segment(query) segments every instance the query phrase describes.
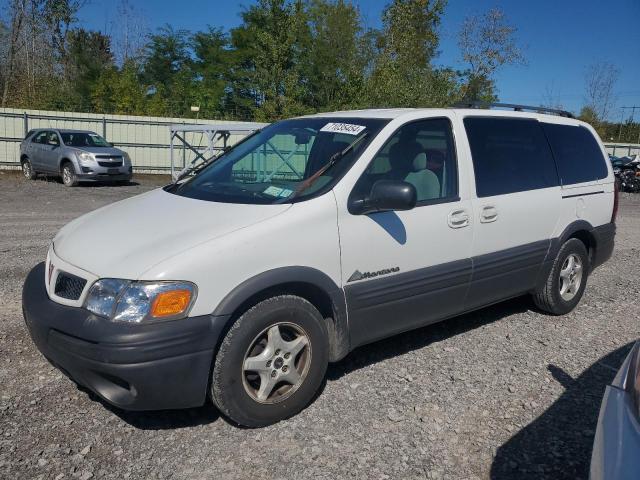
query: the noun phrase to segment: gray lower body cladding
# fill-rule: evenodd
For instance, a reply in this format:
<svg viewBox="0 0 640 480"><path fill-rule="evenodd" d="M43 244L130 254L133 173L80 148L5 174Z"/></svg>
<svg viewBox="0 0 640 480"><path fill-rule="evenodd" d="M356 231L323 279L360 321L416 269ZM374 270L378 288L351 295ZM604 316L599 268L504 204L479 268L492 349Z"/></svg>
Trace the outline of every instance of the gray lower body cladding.
<svg viewBox="0 0 640 480"><path fill-rule="evenodd" d="M398 333L423 326L535 290L547 277L560 247L572 231L568 229L562 236L556 239L540 241L496 252L403 273L353 283L345 287L348 312L350 339L352 348ZM587 230L593 239L591 265L592 269L603 263L611 256L614 244L615 224L611 223Z"/></svg>

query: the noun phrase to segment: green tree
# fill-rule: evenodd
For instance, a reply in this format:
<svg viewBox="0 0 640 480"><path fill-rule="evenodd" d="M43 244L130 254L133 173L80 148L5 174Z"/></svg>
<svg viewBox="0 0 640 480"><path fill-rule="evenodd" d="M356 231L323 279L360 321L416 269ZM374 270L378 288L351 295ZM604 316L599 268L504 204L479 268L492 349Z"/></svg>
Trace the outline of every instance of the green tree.
<svg viewBox="0 0 640 480"><path fill-rule="evenodd" d="M389 107L418 107L441 106L449 103L456 87L455 76L450 70L435 70L431 63L436 54L439 41L438 28L445 5L445 0L394 0L383 12L383 29L374 39L375 47L378 51L367 87L367 98L370 106Z"/></svg>
<svg viewBox="0 0 640 480"><path fill-rule="evenodd" d="M469 67L463 74L465 81L463 88L463 97L465 101L478 101L491 102L497 100L494 78L495 72L505 65L522 64L524 60L523 54L516 44L515 35L517 29L508 23L504 11L494 8L481 15L473 15L466 18L459 34L458 43L464 61L468 63Z"/></svg>
<svg viewBox="0 0 640 480"><path fill-rule="evenodd" d="M308 54L301 48L309 34L303 5L300 0L293 2L285 0L258 0L257 5L251 6L242 13L243 24L231 31L232 46L235 50L233 71L231 76L233 89L229 103L230 107L250 108L258 119L271 120L308 112L304 101L307 90L304 80L301 56Z"/></svg>
<svg viewBox="0 0 640 480"><path fill-rule="evenodd" d="M167 25L149 37L149 42L146 47L146 52L143 64L143 72L141 77L149 89L151 113L155 115L188 115L192 97L193 77L191 70L191 59L188 47L188 32L181 30L176 31L171 26Z"/></svg>
<svg viewBox="0 0 640 480"><path fill-rule="evenodd" d="M148 113L145 107L146 101L146 90L144 86L140 81L140 73L137 64L132 60L127 60L120 71L114 87L114 104L116 113L125 114L143 115Z"/></svg>
<svg viewBox="0 0 640 480"><path fill-rule="evenodd" d="M66 75L69 80L68 97L69 108L85 111L91 107L91 95L96 83L104 71L113 66L113 58L110 47L110 38L99 32L85 30L80 28L72 30L67 33L66 45Z"/></svg>
<svg viewBox="0 0 640 480"><path fill-rule="evenodd" d="M307 16L310 28L308 55L303 57L305 73L308 79L308 104L315 110L329 110L347 108L358 102L363 92L365 73L369 57L363 47L367 43L363 40L362 21L359 11L352 3L342 0L329 1L325 0L310 0L307 6Z"/></svg>
<svg viewBox="0 0 640 480"><path fill-rule="evenodd" d="M194 101L200 108L200 114L205 117L215 117L223 114L228 82L228 75L231 65L232 54L229 49L229 37L220 29L209 27L206 32L198 32L193 35L191 41L194 57L192 68L195 78Z"/></svg>
<svg viewBox="0 0 640 480"><path fill-rule="evenodd" d="M140 80L139 68L133 59L128 59L120 69L114 66L104 70L95 83L91 93L92 104L94 109L99 112L134 115L143 115L148 114L148 108L145 88Z"/></svg>

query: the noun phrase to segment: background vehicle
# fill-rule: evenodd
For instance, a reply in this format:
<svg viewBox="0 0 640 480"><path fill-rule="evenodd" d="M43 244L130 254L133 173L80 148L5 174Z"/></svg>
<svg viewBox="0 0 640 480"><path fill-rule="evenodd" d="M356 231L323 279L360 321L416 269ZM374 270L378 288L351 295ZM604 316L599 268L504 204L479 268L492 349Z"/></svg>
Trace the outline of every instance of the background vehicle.
<svg viewBox="0 0 640 480"><path fill-rule="evenodd" d="M54 129L36 129L30 131L20 145L20 160L24 176L28 179L34 179L39 173L60 176L65 186L75 186L81 181L129 182L132 175L132 168L131 161L127 153L114 147L96 133L89 131Z"/></svg>
<svg viewBox="0 0 640 480"><path fill-rule="evenodd" d="M620 184L620 190L625 192L636 193L640 192L640 176L638 176L639 172L635 169L623 169L618 172L616 176L619 180Z"/></svg>
<svg viewBox="0 0 640 480"><path fill-rule="evenodd" d="M635 479L640 478L640 417L640 342L636 342L612 383L606 388L600 411L594 442L591 464L590 475L590 480L612 480Z"/></svg>
<svg viewBox="0 0 640 480"><path fill-rule="evenodd" d="M338 361L356 347L517 296L531 294L539 309L557 316L571 311L581 299L590 273L611 256L615 237L616 193L612 171L603 147L590 125L570 118L540 114L535 112L464 109L410 109L337 112L286 120L269 125L208 164L193 177L103 208L71 222L55 236L45 262L33 268L24 285L23 311L32 336L40 351L72 377L111 403L132 410L201 406L210 397L224 414L243 426L265 426L297 413L312 400L322 382L328 361ZM108 249L116 241L124 248Z"/></svg>

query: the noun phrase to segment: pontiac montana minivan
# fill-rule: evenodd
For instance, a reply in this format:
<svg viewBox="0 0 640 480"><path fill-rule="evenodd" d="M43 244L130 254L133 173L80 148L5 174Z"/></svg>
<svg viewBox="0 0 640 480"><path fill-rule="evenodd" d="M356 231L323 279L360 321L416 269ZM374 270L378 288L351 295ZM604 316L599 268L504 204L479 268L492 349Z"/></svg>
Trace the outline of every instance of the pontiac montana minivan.
<svg viewBox="0 0 640 480"><path fill-rule="evenodd" d="M24 317L36 346L52 364L111 404L129 410L169 409L199 406L211 400L232 422L251 427L268 425L298 413L315 397L329 363L338 361L358 346L528 293L540 309L555 316L570 312L582 298L589 274L612 255L618 194L604 147L592 128L565 113L518 106L509 110L487 108L370 110L327 113L280 121L252 134L215 160L173 184L96 210L68 223L52 240L46 259L29 273L22 292Z"/></svg>

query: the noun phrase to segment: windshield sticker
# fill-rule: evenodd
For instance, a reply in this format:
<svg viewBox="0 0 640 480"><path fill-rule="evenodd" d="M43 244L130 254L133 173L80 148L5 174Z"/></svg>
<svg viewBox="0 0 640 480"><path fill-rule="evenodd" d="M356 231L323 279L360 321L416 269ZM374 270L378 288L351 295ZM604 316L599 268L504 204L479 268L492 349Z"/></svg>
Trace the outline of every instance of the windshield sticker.
<svg viewBox="0 0 640 480"><path fill-rule="evenodd" d="M361 132L367 128L360 125L341 123L329 123L320 129L321 132L325 132L342 133L352 135L357 135Z"/></svg>
<svg viewBox="0 0 640 480"><path fill-rule="evenodd" d="M270 186L263 191L264 194L272 196L277 197L282 195L283 189L275 186Z"/></svg>
<svg viewBox="0 0 640 480"><path fill-rule="evenodd" d="M288 189L282 189L281 193L280 193L279 197L289 197L293 192L292 190Z"/></svg>

